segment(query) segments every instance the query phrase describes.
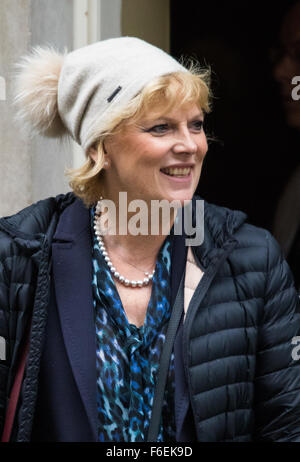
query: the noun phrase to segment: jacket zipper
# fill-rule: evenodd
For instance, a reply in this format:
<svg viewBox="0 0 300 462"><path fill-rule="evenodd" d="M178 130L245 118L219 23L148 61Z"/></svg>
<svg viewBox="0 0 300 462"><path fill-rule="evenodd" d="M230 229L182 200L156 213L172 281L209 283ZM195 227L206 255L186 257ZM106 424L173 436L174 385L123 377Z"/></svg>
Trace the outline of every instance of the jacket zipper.
<svg viewBox="0 0 300 462"><path fill-rule="evenodd" d="M32 368L30 375L34 376L29 378L25 375L22 386L22 396L23 394L22 404L18 412L18 423L16 439L17 442L26 442L30 441L33 419L35 404L36 406L37 391L33 392L30 388L32 378L37 382L41 356L42 353L41 342L42 335L37 330L37 323L41 323L44 330L45 328L50 286L50 278L49 255L50 250L47 236L44 236L41 246L41 257L38 271L37 282L37 287L40 286L43 293L47 293L43 298L40 294L40 299L39 303L43 306L43 311L46 311L46 318L43 320L37 318L41 314L36 312L41 310L41 306L37 307L37 300L35 295L33 310L31 316L31 333L29 341L29 349L27 357L27 364L26 369ZM38 349L38 359L33 360L33 351ZM35 397L33 398L32 393Z"/></svg>

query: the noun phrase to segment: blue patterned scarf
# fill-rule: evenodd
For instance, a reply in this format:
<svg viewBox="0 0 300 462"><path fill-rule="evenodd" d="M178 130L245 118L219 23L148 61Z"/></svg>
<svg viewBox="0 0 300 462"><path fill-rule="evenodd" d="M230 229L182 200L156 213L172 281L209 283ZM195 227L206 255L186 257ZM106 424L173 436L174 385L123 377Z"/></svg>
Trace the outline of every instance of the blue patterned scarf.
<svg viewBox="0 0 300 462"><path fill-rule="evenodd" d="M130 442L145 441L151 416L154 392L157 377L159 362L171 312L170 299L171 240L172 236L167 236L158 255L152 286L152 290L144 325L139 328L129 323L112 276L99 248L98 242L93 229L94 210L91 210L91 219L93 234L93 291L95 314L97 358L97 383L98 429L98 440L102 442L117 442L121 441ZM175 441L174 377L174 353L172 353L167 384L165 392L160 430L157 441Z"/></svg>

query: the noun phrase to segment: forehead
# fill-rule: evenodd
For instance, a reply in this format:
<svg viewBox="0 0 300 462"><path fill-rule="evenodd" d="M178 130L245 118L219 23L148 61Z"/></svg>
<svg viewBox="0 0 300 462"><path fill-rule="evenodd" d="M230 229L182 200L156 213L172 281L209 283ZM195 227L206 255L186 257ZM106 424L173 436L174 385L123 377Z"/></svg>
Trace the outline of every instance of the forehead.
<svg viewBox="0 0 300 462"><path fill-rule="evenodd" d="M171 108L167 110L162 106L153 109L148 111L141 117L141 120L152 120L156 119L175 120L179 120L187 118L188 119L199 116L203 116L203 112L201 108L195 103L188 103L188 104L171 107Z"/></svg>
<svg viewBox="0 0 300 462"><path fill-rule="evenodd" d="M280 37L283 44L290 44L300 40L300 2L297 2L288 12L283 22L281 29Z"/></svg>

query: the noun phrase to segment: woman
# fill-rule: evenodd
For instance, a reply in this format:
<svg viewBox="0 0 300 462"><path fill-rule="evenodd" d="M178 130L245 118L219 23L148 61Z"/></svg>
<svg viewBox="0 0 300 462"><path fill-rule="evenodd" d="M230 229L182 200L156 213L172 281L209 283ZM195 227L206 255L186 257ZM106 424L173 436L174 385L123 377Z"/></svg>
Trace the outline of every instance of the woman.
<svg viewBox="0 0 300 462"><path fill-rule="evenodd" d="M80 170L71 172L72 193L41 201L12 217L1 220L1 332L6 341L7 357L1 369L1 421L8 413L6 403L12 388L27 324L31 323L26 370L10 441L17 441L293 441L300 440L300 371L295 346L300 325L297 298L289 268L280 253L278 245L268 232L245 223L245 214L204 203L204 242L187 240L188 232L177 233L174 209L170 209L169 232L163 233L166 219L159 223L159 233L151 232L154 219L151 208L155 201L175 202L185 225L192 213L194 235L202 225L200 199L194 196L208 146L202 123L209 108L207 74L184 67L164 52L136 38L125 37L99 42L61 57L52 50L38 49L23 61L18 80L19 114L23 122L40 133L53 136L71 135L85 150L88 159ZM143 210L144 232L131 232L134 208L125 207L120 193L125 193L129 204L138 204Z"/></svg>

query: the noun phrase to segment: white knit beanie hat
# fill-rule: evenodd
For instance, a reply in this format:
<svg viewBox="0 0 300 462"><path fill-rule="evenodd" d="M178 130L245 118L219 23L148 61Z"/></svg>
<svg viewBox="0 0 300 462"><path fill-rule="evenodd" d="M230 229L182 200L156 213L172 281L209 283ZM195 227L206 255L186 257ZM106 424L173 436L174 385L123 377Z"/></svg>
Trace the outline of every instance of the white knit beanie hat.
<svg viewBox="0 0 300 462"><path fill-rule="evenodd" d="M121 37L102 41L76 50L68 54L61 54L51 48L36 47L30 55L24 57L19 65L19 71L16 78L16 96L15 101L19 109L18 113L19 117L25 125L29 126L30 130L46 136L56 137L61 136L67 131L82 147L86 151L95 141L95 127L99 136L116 109L121 109L155 77L178 71L188 70L162 50L140 39L132 37Z"/></svg>

